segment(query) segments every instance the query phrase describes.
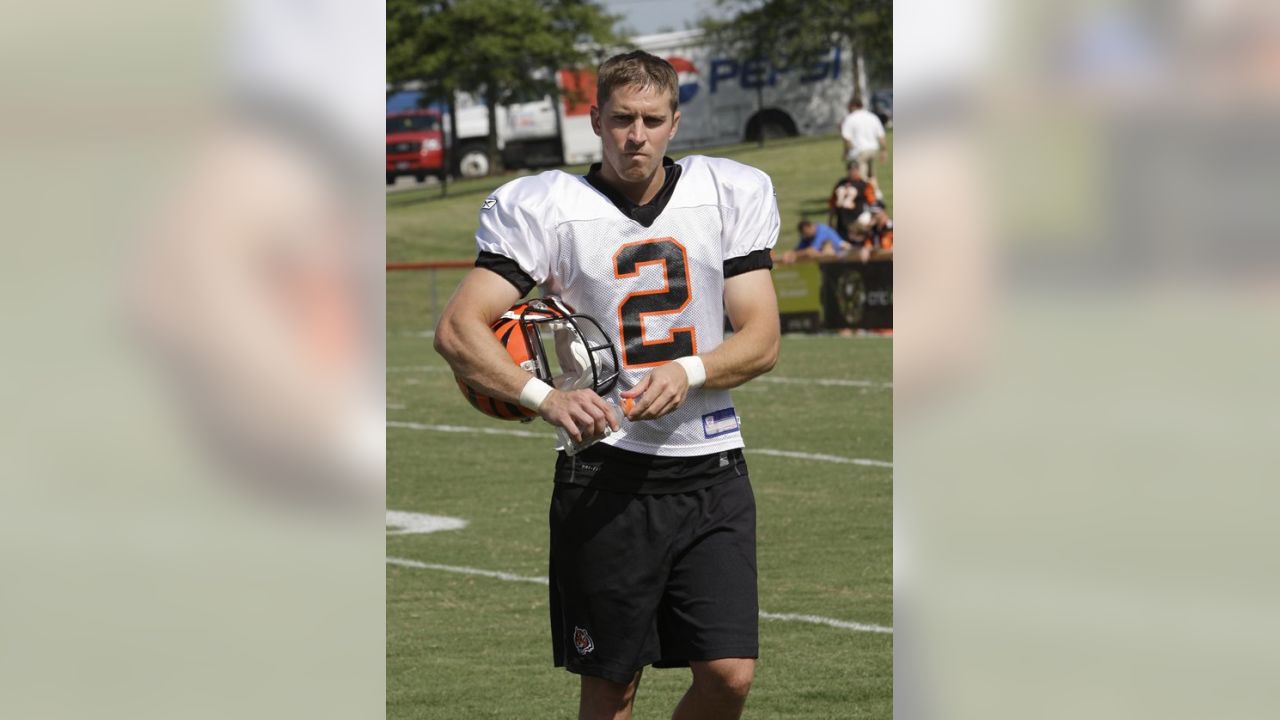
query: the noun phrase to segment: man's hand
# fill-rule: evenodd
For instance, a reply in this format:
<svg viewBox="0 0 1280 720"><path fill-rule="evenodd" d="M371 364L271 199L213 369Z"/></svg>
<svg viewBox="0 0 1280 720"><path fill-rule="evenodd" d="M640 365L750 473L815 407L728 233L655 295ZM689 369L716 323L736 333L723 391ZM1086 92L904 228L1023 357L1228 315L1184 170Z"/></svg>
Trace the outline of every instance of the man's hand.
<svg viewBox="0 0 1280 720"><path fill-rule="evenodd" d="M674 362L670 362L655 368L631 389L620 394L625 399L629 398L637 399L627 415L628 419L635 421L659 418L676 410L683 404L689 389L688 375L682 366Z"/></svg>
<svg viewBox="0 0 1280 720"><path fill-rule="evenodd" d="M570 391L553 390L543 401L538 413L551 424L564 429L575 443L604 436L607 430L617 431L621 427L611 406L591 389L581 389Z"/></svg>

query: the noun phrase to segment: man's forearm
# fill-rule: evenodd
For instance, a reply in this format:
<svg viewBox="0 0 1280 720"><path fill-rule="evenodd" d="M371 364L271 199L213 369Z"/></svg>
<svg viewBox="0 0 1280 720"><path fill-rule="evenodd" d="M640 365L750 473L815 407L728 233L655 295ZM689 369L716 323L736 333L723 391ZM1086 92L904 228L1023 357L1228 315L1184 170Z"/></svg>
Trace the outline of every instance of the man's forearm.
<svg viewBox="0 0 1280 720"><path fill-rule="evenodd" d="M761 318L743 327L712 351L699 355L706 369L706 379L704 387L714 389L726 389L733 388L769 371L776 365L780 343L777 316L771 318Z"/></svg>
<svg viewBox="0 0 1280 720"><path fill-rule="evenodd" d="M434 343L435 349L448 363L455 374L473 388L499 399L519 404L520 394L530 375L513 363L510 356L498 341L488 326L481 322L468 322L465 318L445 318L437 328Z"/></svg>

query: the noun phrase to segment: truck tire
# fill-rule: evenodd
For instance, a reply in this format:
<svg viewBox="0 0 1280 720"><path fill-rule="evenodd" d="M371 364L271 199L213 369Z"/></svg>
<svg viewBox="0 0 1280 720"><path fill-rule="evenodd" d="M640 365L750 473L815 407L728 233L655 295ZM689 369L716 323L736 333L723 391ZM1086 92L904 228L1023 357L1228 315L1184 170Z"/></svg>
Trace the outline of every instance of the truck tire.
<svg viewBox="0 0 1280 720"><path fill-rule="evenodd" d="M758 141L762 135L764 139L777 139L796 136L798 131L794 121L784 112L773 109L768 109L754 115L749 121L744 134L747 141Z"/></svg>
<svg viewBox="0 0 1280 720"><path fill-rule="evenodd" d="M491 170L486 146L478 144L464 145L459 152L458 169L459 176L463 178L477 178L487 176Z"/></svg>

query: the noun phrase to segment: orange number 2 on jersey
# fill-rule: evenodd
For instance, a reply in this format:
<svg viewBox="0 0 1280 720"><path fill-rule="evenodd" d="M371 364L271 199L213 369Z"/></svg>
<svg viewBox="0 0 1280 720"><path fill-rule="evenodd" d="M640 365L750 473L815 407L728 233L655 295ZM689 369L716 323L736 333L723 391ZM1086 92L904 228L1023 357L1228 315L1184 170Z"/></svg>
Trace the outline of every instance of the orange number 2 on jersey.
<svg viewBox="0 0 1280 720"><path fill-rule="evenodd" d="M673 327L665 339L645 340L645 316L679 313L687 307L691 299L689 285L689 270L685 248L672 237L643 240L625 244L614 254L614 272L617 279L637 277L643 265L662 265L664 287L657 289L630 292L620 303L618 309L619 333L623 347L623 365L627 367L645 367L657 365L696 353L696 332L693 326Z"/></svg>

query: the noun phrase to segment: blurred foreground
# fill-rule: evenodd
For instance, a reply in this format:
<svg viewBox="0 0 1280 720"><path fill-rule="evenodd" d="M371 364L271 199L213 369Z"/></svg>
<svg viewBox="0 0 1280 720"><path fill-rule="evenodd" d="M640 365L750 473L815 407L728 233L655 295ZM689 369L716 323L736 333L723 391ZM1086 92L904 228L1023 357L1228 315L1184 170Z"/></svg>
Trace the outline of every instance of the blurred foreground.
<svg viewBox="0 0 1280 720"><path fill-rule="evenodd" d="M1276 666L1274 480L1280 465L1272 456L1280 300L1280 177L1280 7L1271 2L938 3L895 3L897 250L895 341L896 596L895 691L897 718L1268 717L1276 711L1269 671Z"/></svg>
<svg viewBox="0 0 1280 720"><path fill-rule="evenodd" d="M12 10L1 33L6 108L4 150L6 340L5 482L0 488L0 561L5 569L0 608L0 716L18 718L378 717L382 712L383 592L382 225L381 204L382 4L257 2L166 5L132 2L72 9L32 6Z"/></svg>

